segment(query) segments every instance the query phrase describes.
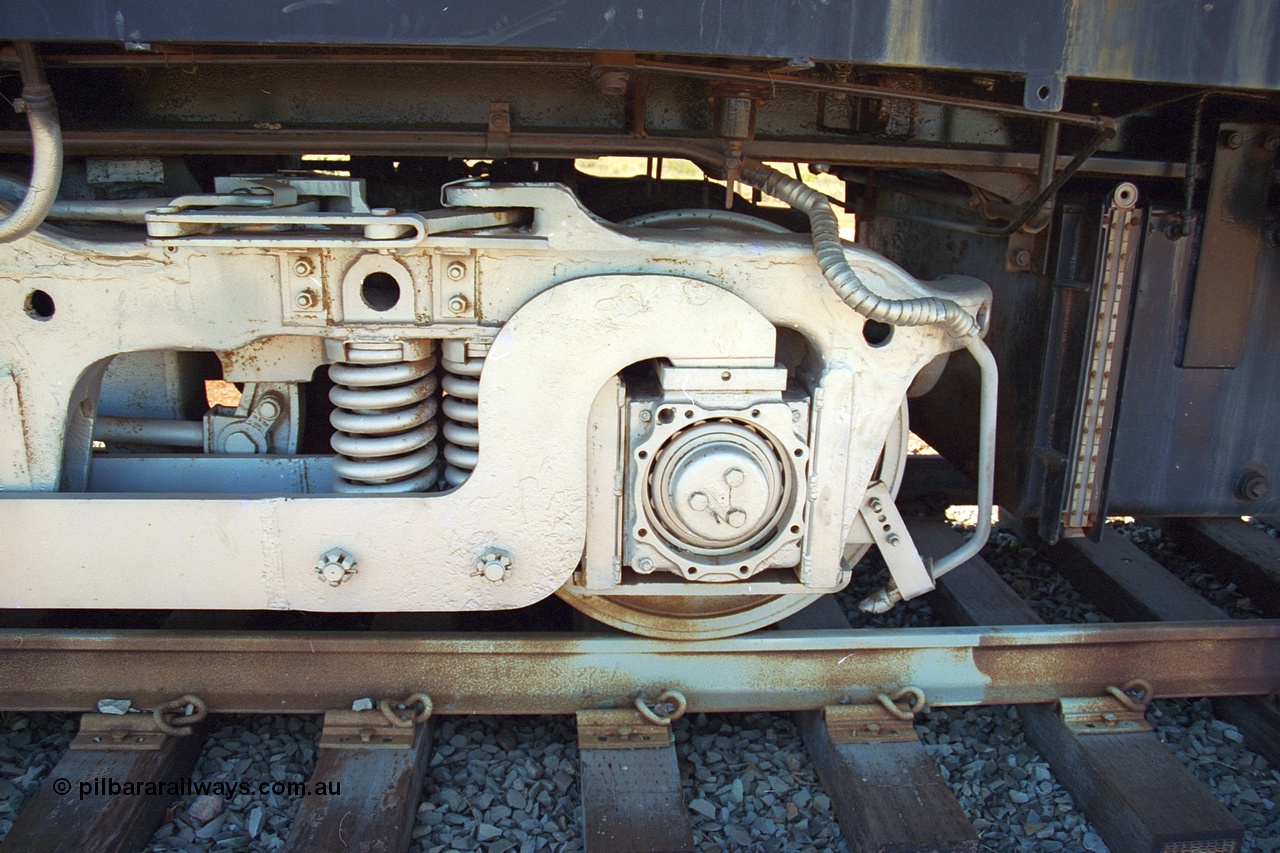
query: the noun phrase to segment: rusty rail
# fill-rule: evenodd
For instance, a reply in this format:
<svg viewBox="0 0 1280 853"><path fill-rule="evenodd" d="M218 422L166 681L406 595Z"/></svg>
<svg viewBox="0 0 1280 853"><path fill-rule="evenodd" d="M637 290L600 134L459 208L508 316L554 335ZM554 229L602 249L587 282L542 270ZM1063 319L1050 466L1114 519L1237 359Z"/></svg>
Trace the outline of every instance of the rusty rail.
<svg viewBox="0 0 1280 853"><path fill-rule="evenodd" d="M214 712L313 713L349 705L355 698L429 691L438 714L571 713L588 707L627 706L638 690L671 688L682 691L696 711L807 710L848 701L872 701L876 694L909 685L923 689L934 706L1050 702L1061 696L1100 696L1109 686L1140 677L1152 682L1159 697L1267 694L1280 688L1280 619L1232 623L1174 623L834 631L781 631L723 640L681 643L618 636L329 634L138 631L117 632L13 630L0 632L0 710L87 710L103 698L127 698L147 709L180 692L199 693Z"/></svg>

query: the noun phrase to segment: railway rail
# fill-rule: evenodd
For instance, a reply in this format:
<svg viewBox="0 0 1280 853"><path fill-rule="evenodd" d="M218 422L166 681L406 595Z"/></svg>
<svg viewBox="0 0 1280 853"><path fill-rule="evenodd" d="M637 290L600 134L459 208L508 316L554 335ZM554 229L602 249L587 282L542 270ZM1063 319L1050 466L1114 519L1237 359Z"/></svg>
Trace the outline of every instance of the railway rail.
<svg viewBox="0 0 1280 853"><path fill-rule="evenodd" d="M1110 530L1099 543L1068 539L1043 554L1103 611L1127 623L1046 624L981 556L944 578L933 603L945 627L854 630L831 595L778 626L738 638L682 644L586 630L509 634L406 631L402 617L378 617L360 630L248 631L252 616L210 629L211 614L169 613L164 624L194 628L38 628L39 613L0 633L0 700L5 711L84 711L74 743L18 817L0 850L143 849L174 798L93 791L82 799L52 790L53 780L108 779L158 782L189 779L206 730L194 717L212 713L325 714L317 762L288 837L287 850L408 850L438 723L454 715L573 714L577 729L576 790L582 801L581 842L587 850L691 850L714 842L724 849L753 849L739 829L718 839L693 833L670 718L747 711L790 712L850 850L978 850L983 842L921 741L913 719L924 706L1017 705L1026 735L1110 850L1247 850L1245 828L1155 735L1144 711L1154 698L1214 696L1216 714L1239 729L1250 749L1280 767L1280 713L1272 698L1280 683L1280 626L1271 603L1280 580L1280 543L1243 523L1206 521L1171 525L1168 534L1205 564L1229 566L1264 618L1232 619L1132 544ZM913 521L912 536L935 551L961 538L946 524ZM112 716L91 712L103 698L128 698L135 709L167 708L167 713ZM478 849L518 849L491 826ZM367 697L374 708L352 712L352 702Z"/></svg>

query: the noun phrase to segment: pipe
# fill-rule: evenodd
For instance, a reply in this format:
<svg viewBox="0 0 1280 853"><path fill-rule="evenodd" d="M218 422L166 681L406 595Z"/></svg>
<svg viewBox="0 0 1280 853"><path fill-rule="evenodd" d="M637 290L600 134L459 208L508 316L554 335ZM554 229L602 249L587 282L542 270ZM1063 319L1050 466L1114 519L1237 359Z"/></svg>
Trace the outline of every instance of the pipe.
<svg viewBox="0 0 1280 853"><path fill-rule="evenodd" d="M196 421L100 416L95 419L92 436L95 441L151 444L164 446L202 448L205 444L205 429L202 421Z"/></svg>
<svg viewBox="0 0 1280 853"><path fill-rule="evenodd" d="M994 501L994 480L998 382L998 369L993 354L981 339L975 336L966 343L966 348L979 366L980 376L979 464L978 468L977 503L978 520L973 536L965 545L933 562L932 575L934 581L979 553L989 539L992 524L991 518Z"/></svg>
<svg viewBox="0 0 1280 853"><path fill-rule="evenodd" d="M30 234L43 222L57 195L61 180L63 155L61 133L52 89L45 80L43 70L34 46L29 42L15 42L14 46L19 60L20 72L23 83L22 102L30 130L33 153L31 179L28 190L17 208L0 222L0 242L12 242Z"/></svg>
<svg viewBox="0 0 1280 853"><path fill-rule="evenodd" d="M978 365L980 373L979 432L979 458L977 506L978 519L973 535L965 544L935 561L927 562L933 582L978 554L988 541L992 526L991 518L994 504L994 482L998 381L998 369L993 354L979 337L973 336L966 341L966 348ZM858 603L859 611L876 614L886 613L905 599L895 584L890 583Z"/></svg>
<svg viewBox="0 0 1280 853"><path fill-rule="evenodd" d="M907 299L891 299L875 293L860 280L846 259L837 221L826 195L762 163L746 160L741 168L740 180L806 214L810 220L812 240L819 265L825 278L839 296L857 312L868 319L898 326L942 325L956 338L976 337L980 331L976 320L955 301L934 297Z"/></svg>

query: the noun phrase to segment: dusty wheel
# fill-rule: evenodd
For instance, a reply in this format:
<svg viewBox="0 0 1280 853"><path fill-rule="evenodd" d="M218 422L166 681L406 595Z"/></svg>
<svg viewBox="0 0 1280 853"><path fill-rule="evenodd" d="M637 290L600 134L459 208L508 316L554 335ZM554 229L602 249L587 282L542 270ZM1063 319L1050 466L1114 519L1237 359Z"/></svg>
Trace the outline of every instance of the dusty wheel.
<svg viewBox="0 0 1280 853"><path fill-rule="evenodd" d="M720 638L744 633L770 625L804 608L821 595L771 595L749 596L738 595L642 596L586 596L565 586L556 593L559 597L584 614L598 621L631 633L663 639L695 640ZM908 423L907 406L904 400L882 452L879 474L895 496L901 483L908 448ZM870 547L862 543L847 550L846 555L852 565L856 563Z"/></svg>

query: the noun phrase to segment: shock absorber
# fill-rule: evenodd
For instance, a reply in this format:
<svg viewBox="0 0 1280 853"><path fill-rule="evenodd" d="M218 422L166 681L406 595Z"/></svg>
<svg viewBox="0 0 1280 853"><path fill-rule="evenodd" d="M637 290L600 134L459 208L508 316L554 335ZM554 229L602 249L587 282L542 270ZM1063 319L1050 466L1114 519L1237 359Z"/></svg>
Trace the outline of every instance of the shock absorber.
<svg viewBox="0 0 1280 853"><path fill-rule="evenodd" d="M478 420L478 401L480 378L485 356L472 352L468 355L468 342L457 340L446 340L442 342L443 391L444 433L445 443L444 454L446 463L444 477L446 488L460 485L469 477L477 462L479 441Z"/></svg>
<svg viewBox="0 0 1280 853"><path fill-rule="evenodd" d="M336 430L330 442L337 455L332 463L337 477L335 491L350 493L392 493L426 491L434 487L438 479L435 415L438 408L433 341L408 343L348 342L343 361L332 364L328 372L335 385L329 395L335 407L329 419ZM416 349L417 358L405 354L411 345Z"/></svg>

